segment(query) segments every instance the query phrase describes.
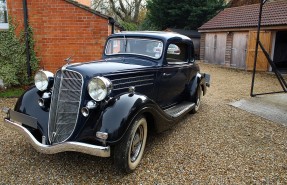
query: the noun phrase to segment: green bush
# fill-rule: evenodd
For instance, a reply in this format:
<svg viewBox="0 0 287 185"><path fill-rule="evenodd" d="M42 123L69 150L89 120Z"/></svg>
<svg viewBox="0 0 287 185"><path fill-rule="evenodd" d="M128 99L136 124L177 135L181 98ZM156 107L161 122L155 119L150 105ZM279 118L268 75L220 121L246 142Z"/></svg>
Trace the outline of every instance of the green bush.
<svg viewBox="0 0 287 185"><path fill-rule="evenodd" d="M28 77L27 72L26 53L25 40L25 36L23 30L18 38L15 32L16 26L10 18L9 25L9 29L4 31L0 31L0 77L4 82L5 86L9 86L7 87L18 85L27 85L31 83L31 79ZM31 28L29 27L28 31L30 48L30 54L31 60L30 58L31 69L33 73L38 67L38 60L35 54L34 47L33 33Z"/></svg>
<svg viewBox="0 0 287 185"><path fill-rule="evenodd" d="M126 31L134 31L138 30L138 25L134 24L136 23L131 23L123 21L120 22L120 23L124 28Z"/></svg>

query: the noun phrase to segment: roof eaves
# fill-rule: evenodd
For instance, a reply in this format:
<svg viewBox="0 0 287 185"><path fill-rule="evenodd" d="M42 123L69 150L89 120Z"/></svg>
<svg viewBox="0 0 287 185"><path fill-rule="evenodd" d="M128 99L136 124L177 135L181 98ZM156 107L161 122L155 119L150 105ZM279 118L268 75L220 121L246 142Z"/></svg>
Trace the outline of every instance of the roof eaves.
<svg viewBox="0 0 287 185"><path fill-rule="evenodd" d="M251 25L237 26L225 26L219 27L221 26L213 27L199 28L199 30L198 28L199 32L204 32L206 30L222 30L231 29L240 28L238 29L245 28L255 28L259 25L257 24L249 24ZM280 26L284 26L286 25L278 24L261 24L261 27L273 27Z"/></svg>
<svg viewBox="0 0 287 185"><path fill-rule="evenodd" d="M246 31L257 30L257 26L243 26L241 27L230 27L214 28L208 28L200 30L199 31L200 33L217 32L221 32L238 31ZM287 29L287 25L275 24L277 25L263 25L261 26L261 30L285 30Z"/></svg>

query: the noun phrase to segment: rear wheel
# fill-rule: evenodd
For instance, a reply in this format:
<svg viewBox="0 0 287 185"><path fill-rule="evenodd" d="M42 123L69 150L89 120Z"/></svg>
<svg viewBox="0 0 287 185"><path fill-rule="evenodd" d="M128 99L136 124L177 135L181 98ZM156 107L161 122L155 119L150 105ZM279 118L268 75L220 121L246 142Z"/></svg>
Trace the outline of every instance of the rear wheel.
<svg viewBox="0 0 287 185"><path fill-rule="evenodd" d="M142 158L146 143L147 137L147 122L145 118L143 117L139 117L141 118L135 120L130 127L126 134L122 140L119 144L115 146L114 157L115 161L115 165L121 170L127 173L129 173L136 169L136 168L139 164Z"/></svg>
<svg viewBox="0 0 287 185"><path fill-rule="evenodd" d="M194 114L198 112L199 109L201 104L201 100L203 93L201 86L198 86L197 91L197 93L195 99L195 106L191 111L190 113Z"/></svg>

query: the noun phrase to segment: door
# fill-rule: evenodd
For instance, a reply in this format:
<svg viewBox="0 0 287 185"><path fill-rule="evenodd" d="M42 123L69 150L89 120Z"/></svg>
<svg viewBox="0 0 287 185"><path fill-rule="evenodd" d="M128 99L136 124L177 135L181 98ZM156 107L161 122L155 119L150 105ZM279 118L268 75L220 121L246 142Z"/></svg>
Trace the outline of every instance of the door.
<svg viewBox="0 0 287 185"><path fill-rule="evenodd" d="M166 107L177 103L181 101L183 97L183 94L188 83L190 74L191 65L194 65L191 63L187 63L183 64L170 64L162 68L161 73L158 96L157 100L159 105L162 107Z"/></svg>
<svg viewBox="0 0 287 185"><path fill-rule="evenodd" d="M226 48L227 34L225 33L219 33L221 34L216 34L217 38L216 42L215 61L216 64L225 65L225 54Z"/></svg>
<svg viewBox="0 0 287 185"><path fill-rule="evenodd" d="M207 60L209 64L210 63L215 64L219 64L223 65L225 64L225 60L226 42L227 37L226 33L218 33L214 34L208 33L207 35L206 33L205 50L205 60Z"/></svg>
<svg viewBox="0 0 287 185"><path fill-rule="evenodd" d="M250 31L249 34L248 48L246 65L246 69L249 70L253 70L255 54L256 43L257 33L256 31ZM268 67L269 67L267 58L265 56L261 48L259 46L258 52L256 70L259 71L268 71ZM269 31L265 31L260 33L260 40L266 51L270 54L271 46L271 32Z"/></svg>
<svg viewBox="0 0 287 185"><path fill-rule="evenodd" d="M214 63L215 53L215 34L206 34L205 41L205 53L204 60L205 60L209 63Z"/></svg>
<svg viewBox="0 0 287 185"><path fill-rule="evenodd" d="M191 68L194 64L189 61L190 50L188 45L183 43L173 43L169 45L169 46L164 56L165 58L165 63L162 67L159 73L158 92L157 103L163 108L179 103L182 99L185 91L186 86L189 81L191 72Z"/></svg>
<svg viewBox="0 0 287 185"><path fill-rule="evenodd" d="M246 58L247 48L248 32L243 32L245 33L234 33L233 35L233 39L232 44L233 42L232 51L231 62L231 66L234 67L242 69L246 69Z"/></svg>

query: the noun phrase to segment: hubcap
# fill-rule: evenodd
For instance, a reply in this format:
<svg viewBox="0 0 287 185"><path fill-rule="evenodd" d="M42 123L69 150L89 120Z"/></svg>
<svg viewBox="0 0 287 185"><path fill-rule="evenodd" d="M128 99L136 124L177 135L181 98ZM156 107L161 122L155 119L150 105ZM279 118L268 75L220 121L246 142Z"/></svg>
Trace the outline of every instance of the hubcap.
<svg viewBox="0 0 287 185"><path fill-rule="evenodd" d="M201 101L202 91L199 91L198 96L195 107L196 111L197 110L199 109Z"/></svg>
<svg viewBox="0 0 287 185"><path fill-rule="evenodd" d="M131 161L132 162L136 161L138 157L142 147L144 136L144 129L142 125L140 125L137 129L133 139L132 141L130 157Z"/></svg>

